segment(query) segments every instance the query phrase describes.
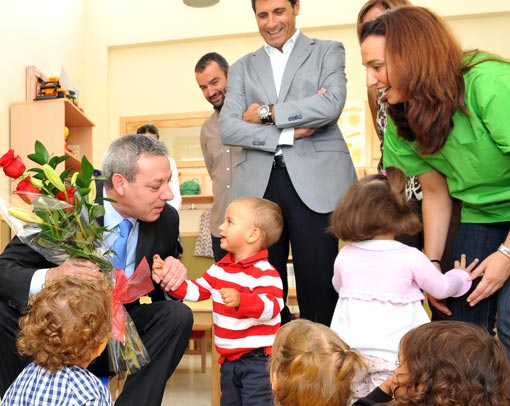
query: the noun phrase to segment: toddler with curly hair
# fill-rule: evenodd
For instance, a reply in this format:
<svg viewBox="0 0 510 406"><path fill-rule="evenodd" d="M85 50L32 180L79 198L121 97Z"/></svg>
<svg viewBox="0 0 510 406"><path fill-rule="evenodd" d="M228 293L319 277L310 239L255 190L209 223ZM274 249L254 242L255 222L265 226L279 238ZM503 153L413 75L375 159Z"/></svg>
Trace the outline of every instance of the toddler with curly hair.
<svg viewBox="0 0 510 406"><path fill-rule="evenodd" d="M41 292L30 297L28 313L20 319L20 334L17 341L18 352L23 356L31 357L33 361L20 374L7 390L1 404L3 406L25 406L41 404L48 406L74 405L103 406L113 405L110 393L100 380L85 368L104 350L111 333L112 319L111 286L106 280L92 280L69 276L59 278L47 284Z"/></svg>

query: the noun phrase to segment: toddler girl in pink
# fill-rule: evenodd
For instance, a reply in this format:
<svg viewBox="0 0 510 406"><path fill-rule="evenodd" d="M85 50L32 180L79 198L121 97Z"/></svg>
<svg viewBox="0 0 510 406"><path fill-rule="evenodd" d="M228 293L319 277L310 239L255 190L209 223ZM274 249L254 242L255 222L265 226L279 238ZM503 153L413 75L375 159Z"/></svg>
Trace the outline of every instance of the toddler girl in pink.
<svg viewBox="0 0 510 406"><path fill-rule="evenodd" d="M394 240L395 235L417 233L421 228L421 223L402 193L405 185L405 175L397 168L387 168L387 175L369 175L352 185L333 213L331 229L338 238L349 243L338 253L334 267L333 285L339 296L331 326L351 347L365 356L368 374L358 378L353 388L355 397L364 396L390 376L398 364L398 346L403 335L413 328L430 321L422 303L424 296L422 290L439 299L461 296L468 291L471 285L469 274L476 264L477 259L466 269L464 255L460 261L455 261L455 268L443 275L421 251Z"/></svg>

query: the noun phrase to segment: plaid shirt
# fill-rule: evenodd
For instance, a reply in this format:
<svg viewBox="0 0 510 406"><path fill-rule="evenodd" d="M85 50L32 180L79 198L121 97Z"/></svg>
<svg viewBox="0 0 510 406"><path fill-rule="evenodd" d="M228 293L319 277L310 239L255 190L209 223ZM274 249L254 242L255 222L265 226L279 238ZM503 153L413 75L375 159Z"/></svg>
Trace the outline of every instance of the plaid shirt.
<svg viewBox="0 0 510 406"><path fill-rule="evenodd" d="M111 406L112 402L110 393L100 380L86 369L76 366L67 366L55 373L50 373L32 361L20 374L8 389L2 401L1 406L32 406L37 405L54 406L78 406L82 405L93 406Z"/></svg>

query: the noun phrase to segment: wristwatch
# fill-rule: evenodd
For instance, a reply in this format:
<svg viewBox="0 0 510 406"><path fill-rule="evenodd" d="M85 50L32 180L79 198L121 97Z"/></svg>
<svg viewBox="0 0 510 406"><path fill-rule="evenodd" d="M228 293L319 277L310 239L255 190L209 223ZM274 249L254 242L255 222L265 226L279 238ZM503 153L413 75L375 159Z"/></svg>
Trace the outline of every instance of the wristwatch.
<svg viewBox="0 0 510 406"><path fill-rule="evenodd" d="M273 124L274 122L272 116L272 109L273 105L272 104L270 105L261 105L258 109L257 114L259 118L263 124Z"/></svg>
<svg viewBox="0 0 510 406"><path fill-rule="evenodd" d="M498 249L499 253L500 252L508 258L510 259L510 247L508 247L503 244L501 244Z"/></svg>

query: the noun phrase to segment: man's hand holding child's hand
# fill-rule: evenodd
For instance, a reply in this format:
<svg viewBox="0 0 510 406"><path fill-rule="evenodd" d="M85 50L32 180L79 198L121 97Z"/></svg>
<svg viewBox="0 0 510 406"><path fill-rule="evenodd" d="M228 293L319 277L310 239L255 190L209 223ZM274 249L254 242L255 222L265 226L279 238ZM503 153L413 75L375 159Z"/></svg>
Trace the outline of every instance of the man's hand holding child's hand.
<svg viewBox="0 0 510 406"><path fill-rule="evenodd" d="M161 257L156 253L153 258L152 277L155 282L160 284L163 289L167 291L173 291L179 288L187 277L187 270L180 260L170 256L163 261Z"/></svg>

